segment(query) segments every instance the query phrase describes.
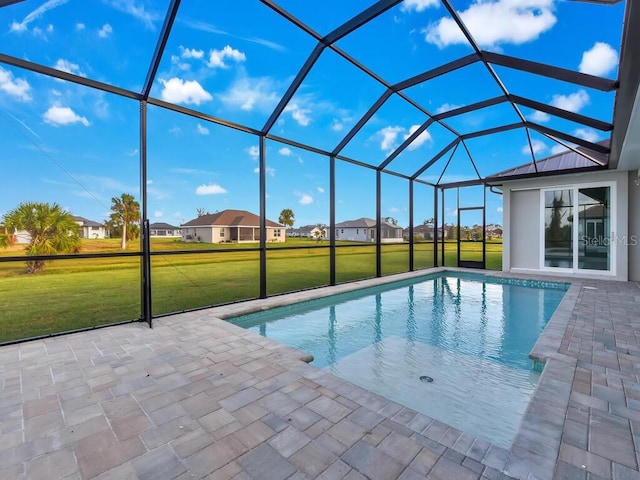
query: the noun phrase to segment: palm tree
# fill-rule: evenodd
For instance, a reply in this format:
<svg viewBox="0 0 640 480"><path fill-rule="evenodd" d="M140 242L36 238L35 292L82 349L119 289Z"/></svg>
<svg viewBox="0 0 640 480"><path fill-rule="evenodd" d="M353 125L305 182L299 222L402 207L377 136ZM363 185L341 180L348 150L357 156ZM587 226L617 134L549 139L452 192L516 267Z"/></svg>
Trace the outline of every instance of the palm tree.
<svg viewBox="0 0 640 480"><path fill-rule="evenodd" d="M279 223L286 226L291 227L293 227L295 221L295 217L294 212L290 209L287 208L282 210L279 217Z"/></svg>
<svg viewBox="0 0 640 480"><path fill-rule="evenodd" d="M110 218L114 225L122 228L122 237L121 248L126 250L126 243L128 238L132 238L135 228L127 228L130 227L134 227L136 223L140 221L140 204L134 199L133 195L124 193L119 197L113 197L111 209L114 213L111 214Z"/></svg>
<svg viewBox="0 0 640 480"><path fill-rule="evenodd" d="M5 234L9 240L14 234L18 230L25 230L31 239L25 249L28 255L32 256L41 255L50 255L58 253L76 253L80 250L81 242L79 234L79 227L71 214L63 209L57 204L30 202L23 202L4 216ZM43 260L27 261L27 273L36 273L43 270L45 264ZM9 244L10 240L4 243Z"/></svg>

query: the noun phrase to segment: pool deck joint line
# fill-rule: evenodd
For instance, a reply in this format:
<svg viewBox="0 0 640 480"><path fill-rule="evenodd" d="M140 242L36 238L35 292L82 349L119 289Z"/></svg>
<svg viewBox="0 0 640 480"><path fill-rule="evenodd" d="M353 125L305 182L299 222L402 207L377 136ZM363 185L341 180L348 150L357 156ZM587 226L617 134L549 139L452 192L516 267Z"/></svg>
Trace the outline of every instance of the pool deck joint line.
<svg viewBox="0 0 640 480"><path fill-rule="evenodd" d="M304 362L304 353L225 322L220 319L446 270L467 271L462 269L439 268L299 292L156 319L153 331L142 324L130 324L1 347L0 352L0 479L78 478L223 479L362 479L428 478L433 479L639 479L640 419L640 284L636 283L483 272L491 276L571 283L569 290L531 352L531 358L545 366L518 433L510 449L497 447L350 383Z"/></svg>

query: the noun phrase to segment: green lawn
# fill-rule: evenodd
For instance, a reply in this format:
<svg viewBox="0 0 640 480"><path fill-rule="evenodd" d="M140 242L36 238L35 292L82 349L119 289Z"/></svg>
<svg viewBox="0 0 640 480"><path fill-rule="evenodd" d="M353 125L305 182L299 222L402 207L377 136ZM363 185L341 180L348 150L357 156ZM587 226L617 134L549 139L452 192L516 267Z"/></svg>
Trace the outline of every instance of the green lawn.
<svg viewBox="0 0 640 480"><path fill-rule="evenodd" d="M138 318L140 314L140 259L136 257L59 260L48 262L44 272L36 275L24 275L24 262L0 263L0 342ZM191 249L194 253L175 255L157 253L152 256L152 297L154 315L258 297L259 292L259 251L246 251L257 244L234 245L185 244L171 239L163 239L152 243L153 252ZM328 243L290 238L285 244L270 244L267 253L267 289L269 295L329 284L329 248L302 248L283 251L284 246L312 247L318 245L328 247ZM336 249L336 281L345 282L375 276L375 245L359 246L347 245ZM384 275L408 271L408 244L382 246L382 270ZM415 268L426 268L433 265L433 243L416 243L414 256ZM99 241L86 241L82 252L120 252L118 239ZM487 267L496 269L501 267L501 243L489 243L487 247ZM446 265L454 265L457 261L456 244L448 242L445 251ZM227 251L212 253L195 253L207 248L222 248ZM10 251L0 251L0 255L17 255L22 253L14 248ZM469 255L479 255L480 245L471 244L477 251ZM136 251L138 247L134 242L127 250Z"/></svg>

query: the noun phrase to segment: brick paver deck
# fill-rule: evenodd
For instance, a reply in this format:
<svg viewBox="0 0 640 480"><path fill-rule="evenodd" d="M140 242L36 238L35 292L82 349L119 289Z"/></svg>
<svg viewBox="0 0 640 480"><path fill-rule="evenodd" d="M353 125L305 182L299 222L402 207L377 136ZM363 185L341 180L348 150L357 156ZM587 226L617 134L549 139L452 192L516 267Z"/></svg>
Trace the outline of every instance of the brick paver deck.
<svg viewBox="0 0 640 480"><path fill-rule="evenodd" d="M614 479L640 479L638 451L640 444L640 287L635 283L576 281L532 354L547 363L516 440L509 450L499 448L351 384L301 361L302 353L221 321L218 316L326 294L325 289L157 319L152 330L138 323L31 342L0 348L0 478L55 479L97 478L104 479L286 479L499 479L503 478ZM390 280L386 278L331 289L332 292Z"/></svg>

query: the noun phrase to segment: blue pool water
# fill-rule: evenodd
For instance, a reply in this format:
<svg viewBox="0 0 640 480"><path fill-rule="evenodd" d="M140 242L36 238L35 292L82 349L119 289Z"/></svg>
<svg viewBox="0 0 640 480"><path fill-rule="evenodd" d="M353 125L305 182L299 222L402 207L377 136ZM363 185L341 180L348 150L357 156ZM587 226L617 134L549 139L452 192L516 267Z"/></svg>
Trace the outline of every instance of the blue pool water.
<svg viewBox="0 0 640 480"><path fill-rule="evenodd" d="M567 290L569 284L547 283L491 277L475 274L445 272L274 309L234 318L228 321L315 356L314 365L473 435L484 438L500 446L509 447L539 377L528 354ZM424 376L432 378L433 382L424 382Z"/></svg>

